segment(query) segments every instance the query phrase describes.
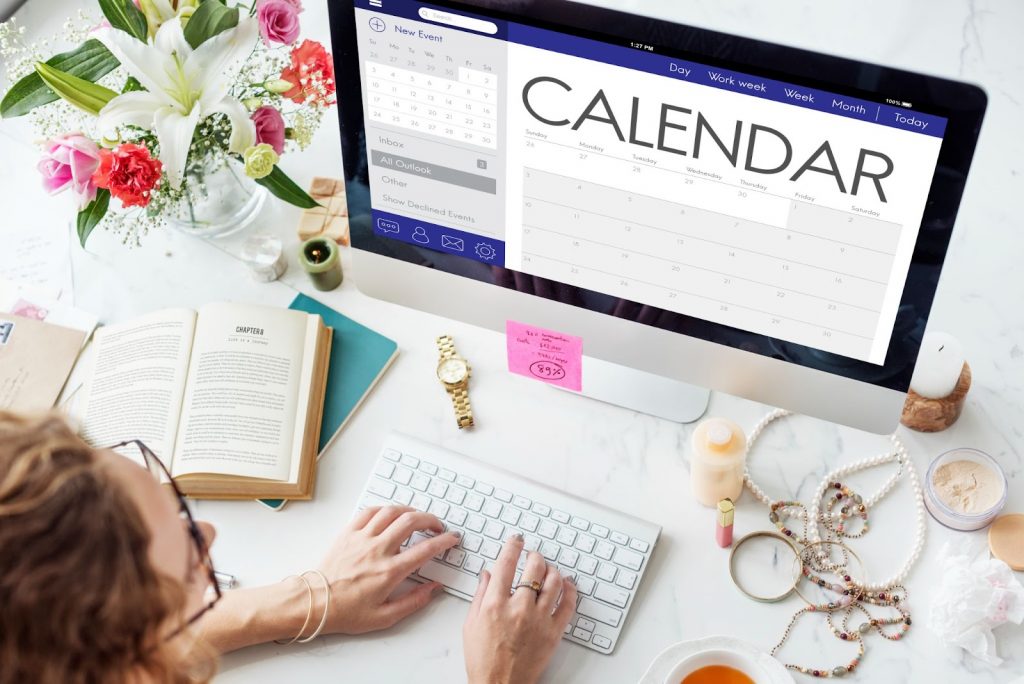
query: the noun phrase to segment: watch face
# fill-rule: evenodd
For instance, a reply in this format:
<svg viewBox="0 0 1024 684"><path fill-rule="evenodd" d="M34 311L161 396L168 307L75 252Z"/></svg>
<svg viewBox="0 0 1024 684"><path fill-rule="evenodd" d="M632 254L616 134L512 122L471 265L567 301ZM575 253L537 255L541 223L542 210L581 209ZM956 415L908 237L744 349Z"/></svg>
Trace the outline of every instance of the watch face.
<svg viewBox="0 0 1024 684"><path fill-rule="evenodd" d="M464 360L456 358L450 358L442 361L439 365L437 371L438 378L443 382L447 384L456 384L466 379L468 375L468 366Z"/></svg>

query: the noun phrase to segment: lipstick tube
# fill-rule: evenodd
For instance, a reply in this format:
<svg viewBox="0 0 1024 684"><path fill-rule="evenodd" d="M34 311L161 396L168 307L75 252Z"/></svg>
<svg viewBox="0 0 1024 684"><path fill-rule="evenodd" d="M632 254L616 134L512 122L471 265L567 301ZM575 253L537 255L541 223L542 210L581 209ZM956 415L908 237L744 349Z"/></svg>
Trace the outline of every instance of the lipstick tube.
<svg viewBox="0 0 1024 684"><path fill-rule="evenodd" d="M718 502L717 507L715 538L718 545L722 548L727 548L731 546L733 541L733 527L735 510L733 502L730 498L724 498Z"/></svg>

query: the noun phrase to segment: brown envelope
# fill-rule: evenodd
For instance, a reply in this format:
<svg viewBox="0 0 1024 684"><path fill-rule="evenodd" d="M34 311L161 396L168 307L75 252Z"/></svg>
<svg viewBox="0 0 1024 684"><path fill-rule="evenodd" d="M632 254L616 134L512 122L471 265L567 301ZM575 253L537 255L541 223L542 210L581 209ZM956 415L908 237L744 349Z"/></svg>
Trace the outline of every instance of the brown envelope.
<svg viewBox="0 0 1024 684"><path fill-rule="evenodd" d="M86 333L33 319L0 312L0 408L21 412L43 411L52 408L73 368L86 337Z"/></svg>

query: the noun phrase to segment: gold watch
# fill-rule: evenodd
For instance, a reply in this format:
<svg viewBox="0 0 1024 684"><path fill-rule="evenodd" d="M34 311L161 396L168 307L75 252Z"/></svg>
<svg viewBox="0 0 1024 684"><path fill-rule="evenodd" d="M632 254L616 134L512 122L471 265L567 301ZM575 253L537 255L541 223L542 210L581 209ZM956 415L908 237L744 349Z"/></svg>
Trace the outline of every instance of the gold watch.
<svg viewBox="0 0 1024 684"><path fill-rule="evenodd" d="M471 369L467 361L459 355L455 349L453 338L449 335L444 335L437 338L437 343L440 354L437 370L437 376L451 397L454 407L458 429L474 426L474 421L468 393L468 382L471 375Z"/></svg>

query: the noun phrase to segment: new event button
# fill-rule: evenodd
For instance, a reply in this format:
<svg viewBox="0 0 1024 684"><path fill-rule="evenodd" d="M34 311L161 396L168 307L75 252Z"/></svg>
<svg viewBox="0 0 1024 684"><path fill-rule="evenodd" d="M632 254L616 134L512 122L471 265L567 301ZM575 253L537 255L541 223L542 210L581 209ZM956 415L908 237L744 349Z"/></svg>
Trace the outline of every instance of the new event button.
<svg viewBox="0 0 1024 684"><path fill-rule="evenodd" d="M434 180L491 194L496 194L496 179L470 173L428 162L421 161L384 152L371 150L371 163L376 166L398 172L429 178Z"/></svg>

